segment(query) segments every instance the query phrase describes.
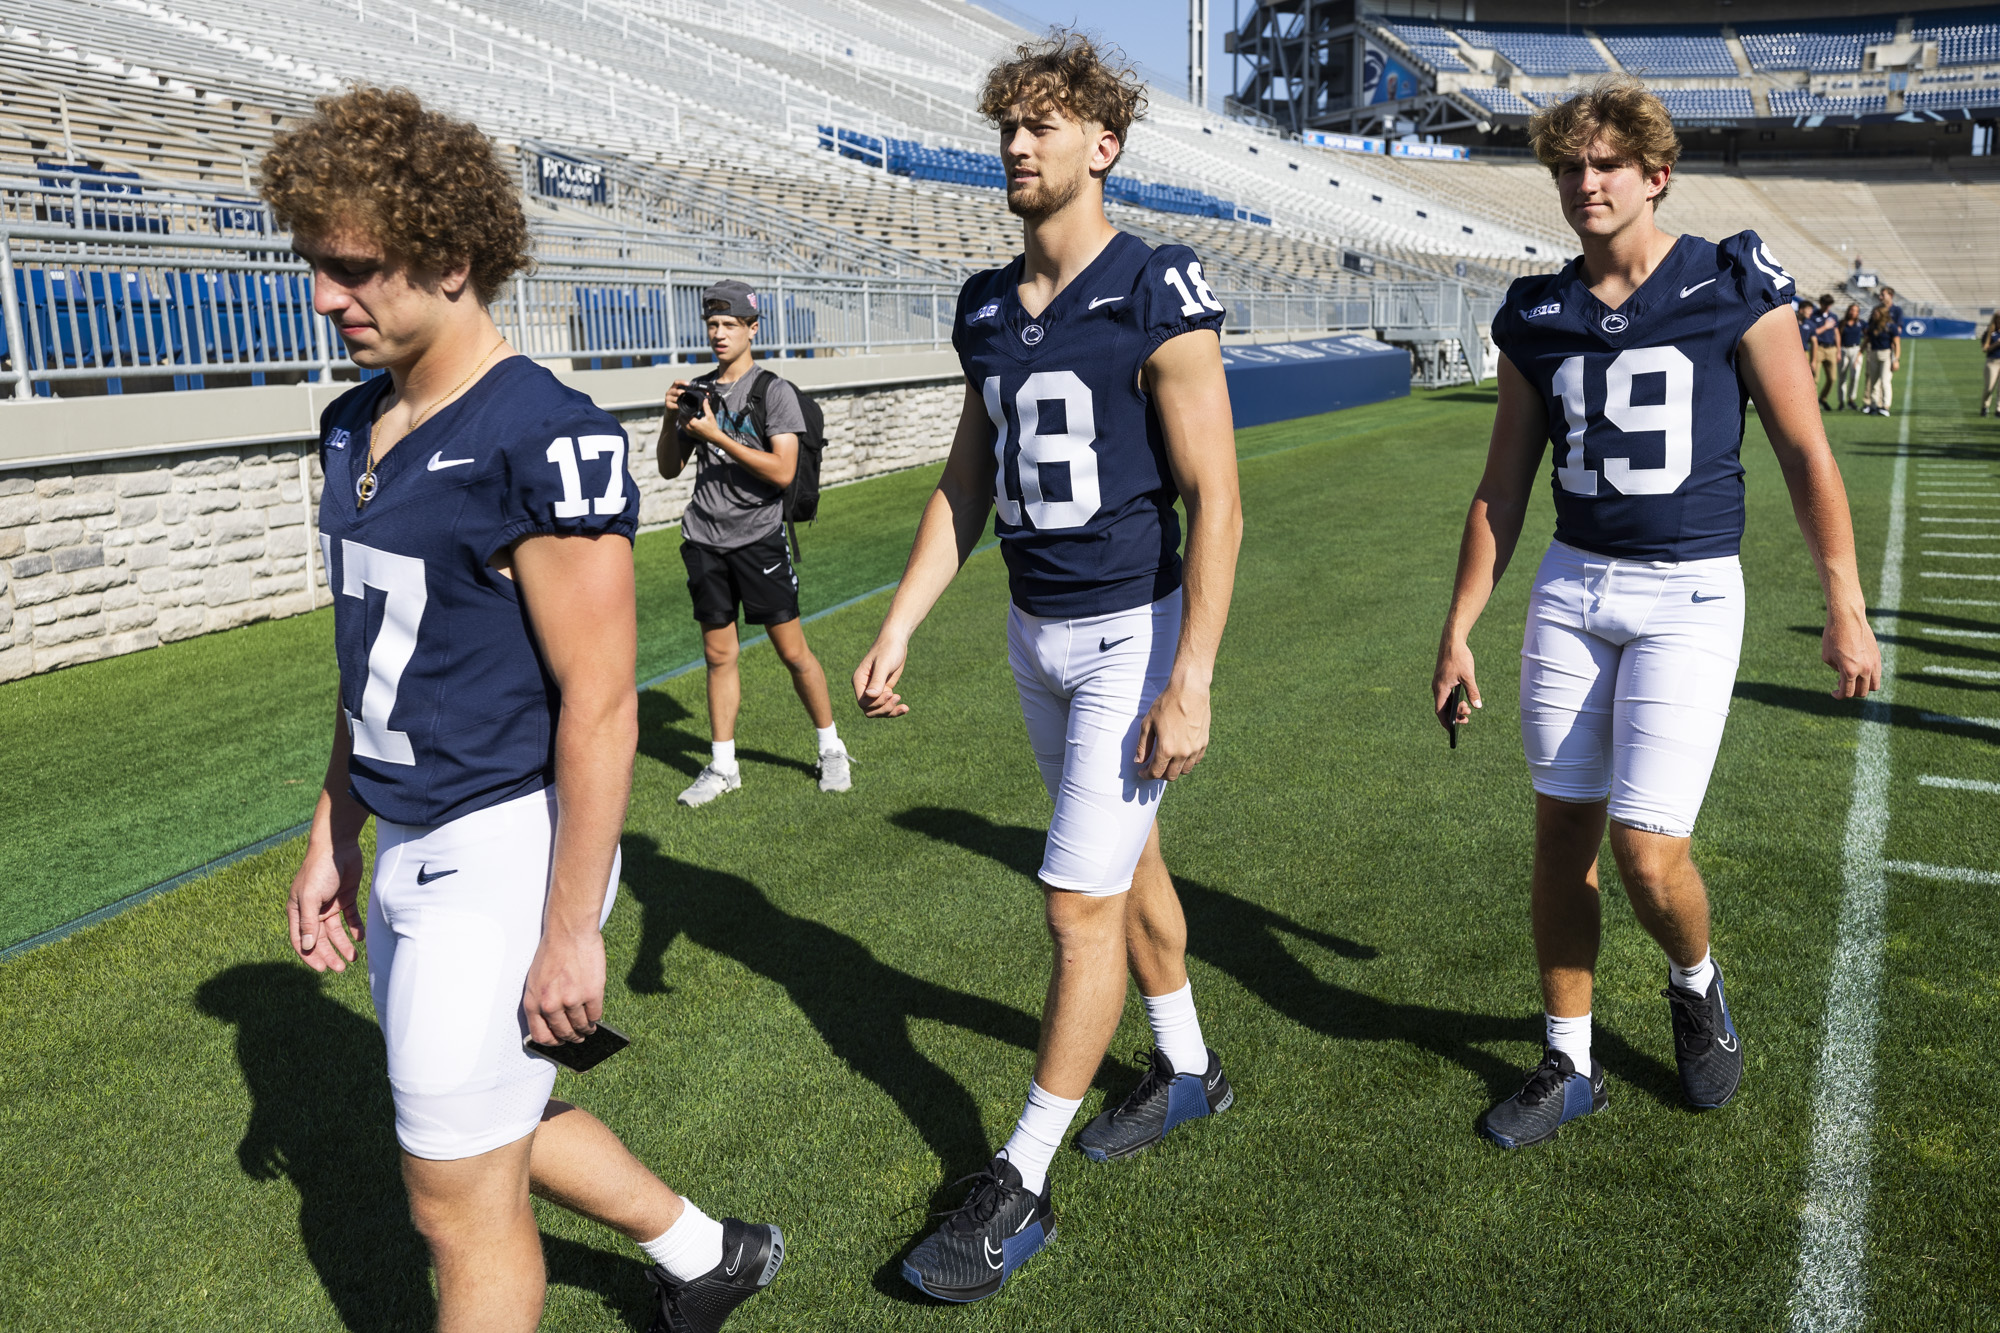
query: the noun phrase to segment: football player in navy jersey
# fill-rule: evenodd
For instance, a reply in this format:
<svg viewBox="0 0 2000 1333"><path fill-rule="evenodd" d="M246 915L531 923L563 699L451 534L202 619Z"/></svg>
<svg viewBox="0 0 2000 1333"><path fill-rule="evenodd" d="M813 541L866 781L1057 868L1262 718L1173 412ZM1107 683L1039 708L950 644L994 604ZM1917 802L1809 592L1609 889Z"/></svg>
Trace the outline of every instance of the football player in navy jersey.
<svg viewBox="0 0 2000 1333"><path fill-rule="evenodd" d="M531 1191L621 1231L649 1254L661 1300L655 1330L711 1330L776 1274L783 1242L775 1226L715 1220L665 1186L589 1113L551 1097L557 1067L523 1045L583 1042L600 1020L606 971L600 930L612 906L637 733L633 538L638 510L619 422L508 346L486 307L526 259L527 229L513 177L478 128L425 110L409 91L362 88L321 100L316 116L278 138L264 162L264 192L313 271L315 309L334 322L355 364L385 373L340 396L322 415L320 542L334 604L340 695L327 774L288 903L292 946L313 969L343 971L364 936L371 992L383 1034L411 1215L435 1259L440 1330L532 1330L539 1322L546 1284ZM376 818L376 857L365 928L359 912L360 831Z"/></svg>
<svg viewBox="0 0 2000 1333"><path fill-rule="evenodd" d="M1636 917L1668 955L1667 998L1683 1094L1698 1109L1729 1102L1743 1074L1742 1049L1710 948L1707 890L1690 857L1690 838L1723 735L1745 618L1738 550L1745 520L1741 446L1745 398L1754 399L1785 479L1827 602L1821 657L1837 674L1835 698L1859 698L1880 685L1880 654L1866 619L1845 492L1823 429L1792 306L1796 284L1752 231L1715 243L1654 225L1680 147L1667 112L1635 79L1611 79L1537 115L1531 133L1583 252L1557 274L1518 279L1492 326L1500 352L1497 414L1485 471L1470 510L1432 685L1439 718L1464 723L1481 703L1468 636L1514 552L1543 451L1552 446L1557 532L1535 575L1522 654L1520 722L1537 801L1531 916L1546 1013L1546 1054L1519 1091L1484 1114L1480 1132L1505 1149L1545 1141L1564 1123L1606 1105L1603 1069L1590 1052L1591 991L1601 932L1597 861L1606 832Z"/></svg>
<svg viewBox="0 0 2000 1333"><path fill-rule="evenodd" d="M1077 1146L1099 1163L1141 1152L1181 1122L1227 1109L1233 1096L1216 1054L1205 1046L1185 968L1186 922L1159 848L1155 817L1166 784L1194 768L1208 748L1211 674L1229 605L1241 528L1232 423L1218 339L1223 312L1190 249L1149 246L1113 228L1103 211L1103 184L1144 101L1136 76L1106 64L1088 41L1068 34L1021 50L987 77L979 109L999 127L1010 209L1024 219L1025 252L1005 268L976 275L960 294L953 335L969 384L946 470L923 515L908 567L877 640L854 674L857 699L871 718L908 712L898 692L912 635L979 540L992 511L1010 578L1009 653L1036 761L1055 805L1039 877L1056 954L1028 1103L1009 1141L975 1179L965 1203L911 1253L902 1270L911 1283L942 1300L971 1301L991 1294L1054 1234L1048 1171L1120 1022L1128 967L1143 996L1157 1046L1134 1093L1085 1127ZM1185 501L1190 531L1184 562L1174 499Z"/></svg>

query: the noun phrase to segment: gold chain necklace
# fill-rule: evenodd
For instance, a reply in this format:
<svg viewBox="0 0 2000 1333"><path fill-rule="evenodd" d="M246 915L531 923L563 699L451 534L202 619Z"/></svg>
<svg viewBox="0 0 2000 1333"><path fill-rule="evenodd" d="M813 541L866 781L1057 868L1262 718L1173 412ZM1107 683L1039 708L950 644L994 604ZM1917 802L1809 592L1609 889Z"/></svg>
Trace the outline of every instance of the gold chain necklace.
<svg viewBox="0 0 2000 1333"><path fill-rule="evenodd" d="M357 510L364 508L380 490L377 472L380 461L376 448L380 416L371 421L368 458L363 474L357 483ZM491 357L506 343L504 337L494 344L463 380L449 392L435 401L418 414L402 438L414 433L434 410L456 397L480 372Z"/></svg>

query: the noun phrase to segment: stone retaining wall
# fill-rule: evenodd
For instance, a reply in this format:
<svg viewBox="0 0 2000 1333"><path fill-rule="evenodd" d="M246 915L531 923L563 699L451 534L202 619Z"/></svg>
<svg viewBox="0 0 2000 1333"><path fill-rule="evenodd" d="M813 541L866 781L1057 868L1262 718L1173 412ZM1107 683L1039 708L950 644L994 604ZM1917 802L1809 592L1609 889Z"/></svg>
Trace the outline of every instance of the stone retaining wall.
<svg viewBox="0 0 2000 1333"><path fill-rule="evenodd" d="M309 442L182 453L148 453L97 461L0 471L0 681L156 646L244 623L305 612L330 601L317 551L315 511L322 480ZM828 486L936 461L947 453L963 394L962 381L955 378L880 388L814 391L825 413L828 440L821 477ZM653 462L660 424L657 412L620 414L632 439L631 470L640 490L642 530L677 522L691 487L693 469L669 484Z"/></svg>

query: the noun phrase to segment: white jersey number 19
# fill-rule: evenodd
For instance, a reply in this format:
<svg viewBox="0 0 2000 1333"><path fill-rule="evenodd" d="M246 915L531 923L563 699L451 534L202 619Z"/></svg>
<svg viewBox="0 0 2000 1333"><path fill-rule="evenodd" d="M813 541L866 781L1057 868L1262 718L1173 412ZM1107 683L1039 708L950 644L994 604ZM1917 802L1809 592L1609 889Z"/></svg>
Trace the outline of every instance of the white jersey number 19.
<svg viewBox="0 0 2000 1333"><path fill-rule="evenodd" d="M1622 433L1662 433L1665 454L1659 467L1634 467L1628 457L1602 457L1603 475L1620 494L1672 494L1690 476L1692 462L1692 419L1693 363L1673 346L1625 349L1606 367L1603 419ZM1598 472L1585 467L1584 435L1590 418L1586 409L1585 356L1566 357L1552 379L1567 426L1567 455L1557 470L1558 483L1570 494L1596 496ZM1641 405L1632 403L1633 381L1638 375L1664 374L1665 390L1662 403Z"/></svg>

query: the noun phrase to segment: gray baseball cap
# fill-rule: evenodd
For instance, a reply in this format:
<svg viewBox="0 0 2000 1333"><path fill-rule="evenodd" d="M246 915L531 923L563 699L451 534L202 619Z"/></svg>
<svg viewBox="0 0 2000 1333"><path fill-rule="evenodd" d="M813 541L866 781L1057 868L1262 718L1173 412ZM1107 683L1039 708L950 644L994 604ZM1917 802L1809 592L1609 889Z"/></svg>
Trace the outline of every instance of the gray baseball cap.
<svg viewBox="0 0 2000 1333"><path fill-rule="evenodd" d="M745 322L756 321L759 317L757 297L753 287L739 280L722 280L705 289L702 298L702 314L704 319L713 316L730 316Z"/></svg>

